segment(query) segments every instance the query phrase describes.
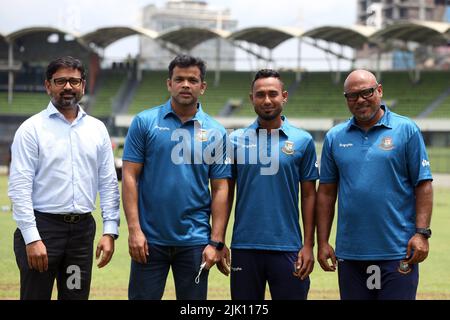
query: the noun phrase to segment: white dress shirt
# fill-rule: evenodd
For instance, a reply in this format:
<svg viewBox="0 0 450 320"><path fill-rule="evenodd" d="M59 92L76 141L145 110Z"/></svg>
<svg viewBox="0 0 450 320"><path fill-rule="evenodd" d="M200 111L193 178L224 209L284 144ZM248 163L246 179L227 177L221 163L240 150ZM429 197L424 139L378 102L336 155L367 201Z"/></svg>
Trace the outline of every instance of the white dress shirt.
<svg viewBox="0 0 450 320"><path fill-rule="evenodd" d="M77 119L70 124L51 102L46 109L26 120L16 132L12 146L12 159L10 173L8 194L13 204L13 216L27 244L41 239L35 221L34 210L53 214L82 213L95 211L96 196L99 191L103 222L103 233L118 235L118 228L120 221L120 197L110 138L105 125L99 120L86 114L80 106Z"/></svg>

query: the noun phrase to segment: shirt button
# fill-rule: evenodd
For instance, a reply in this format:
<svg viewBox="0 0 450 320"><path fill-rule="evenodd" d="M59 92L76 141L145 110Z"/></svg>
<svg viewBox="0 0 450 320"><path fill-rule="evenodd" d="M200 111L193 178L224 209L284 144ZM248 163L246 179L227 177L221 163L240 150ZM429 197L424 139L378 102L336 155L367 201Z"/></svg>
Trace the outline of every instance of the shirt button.
<svg viewBox="0 0 450 320"><path fill-rule="evenodd" d="M368 140L368 137L363 138L366 140Z"/></svg>

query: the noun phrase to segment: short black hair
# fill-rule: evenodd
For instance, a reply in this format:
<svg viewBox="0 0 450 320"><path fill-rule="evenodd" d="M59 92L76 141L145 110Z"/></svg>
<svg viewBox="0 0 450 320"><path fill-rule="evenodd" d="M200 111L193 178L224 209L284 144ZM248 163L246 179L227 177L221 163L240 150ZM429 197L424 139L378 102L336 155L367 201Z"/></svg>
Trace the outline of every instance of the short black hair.
<svg viewBox="0 0 450 320"><path fill-rule="evenodd" d="M168 68L169 70L169 79L171 79L173 74L173 71L175 67L183 68L187 68L193 66L195 66L199 68L200 72L201 81L204 81L206 73L206 63L200 58L195 57L187 55L177 55L170 63Z"/></svg>
<svg viewBox="0 0 450 320"><path fill-rule="evenodd" d="M84 81L86 78L86 71L81 61L80 60L70 56L64 56L56 59L50 62L47 68L46 73L46 79L49 80L52 78L53 74L57 72L58 69L63 68L75 69L81 72L81 77Z"/></svg>
<svg viewBox="0 0 450 320"><path fill-rule="evenodd" d="M254 87L254 83L259 79L266 78L275 78L279 80L282 86L282 88L284 88L284 84L282 80L281 81L281 76L279 72L275 70L271 69L261 69L256 73L253 81L252 82L251 87L252 91Z"/></svg>

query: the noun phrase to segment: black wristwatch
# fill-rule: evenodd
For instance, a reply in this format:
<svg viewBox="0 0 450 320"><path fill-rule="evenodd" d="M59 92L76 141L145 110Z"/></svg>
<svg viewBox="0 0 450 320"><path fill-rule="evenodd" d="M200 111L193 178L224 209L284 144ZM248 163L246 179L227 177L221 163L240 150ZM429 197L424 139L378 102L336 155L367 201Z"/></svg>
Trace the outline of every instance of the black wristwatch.
<svg viewBox="0 0 450 320"><path fill-rule="evenodd" d="M215 250L221 251L224 247L226 245L222 242L218 242L211 240L210 240L208 244L215 247L217 249Z"/></svg>
<svg viewBox="0 0 450 320"><path fill-rule="evenodd" d="M416 233L423 235L426 239L429 239L431 237L432 233L431 229L429 228L416 228Z"/></svg>

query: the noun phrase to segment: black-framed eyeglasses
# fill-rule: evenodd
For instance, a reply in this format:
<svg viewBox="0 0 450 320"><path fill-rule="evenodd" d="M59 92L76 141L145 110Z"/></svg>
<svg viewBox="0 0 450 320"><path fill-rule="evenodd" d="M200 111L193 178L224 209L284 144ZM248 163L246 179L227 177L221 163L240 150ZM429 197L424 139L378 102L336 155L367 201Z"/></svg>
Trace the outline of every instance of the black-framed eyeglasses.
<svg viewBox="0 0 450 320"><path fill-rule="evenodd" d="M67 82L73 87L79 87L84 79L80 78L71 77L69 78L61 77L59 78L52 79L54 84L58 87L62 87L66 86Z"/></svg>
<svg viewBox="0 0 450 320"><path fill-rule="evenodd" d="M356 101L359 97L360 96L365 99L372 97L376 89L378 88L379 84L374 85L376 86L370 88L364 89L358 92L344 92L344 97L349 101Z"/></svg>

